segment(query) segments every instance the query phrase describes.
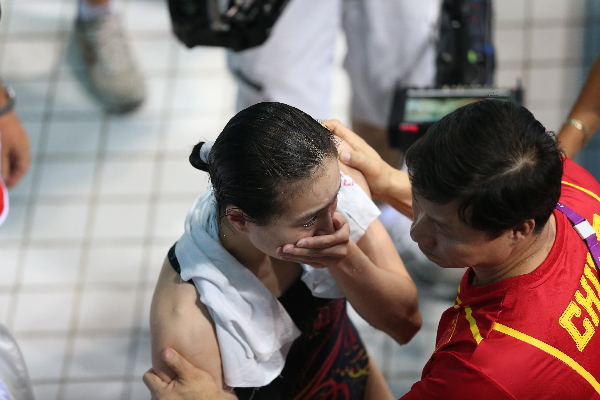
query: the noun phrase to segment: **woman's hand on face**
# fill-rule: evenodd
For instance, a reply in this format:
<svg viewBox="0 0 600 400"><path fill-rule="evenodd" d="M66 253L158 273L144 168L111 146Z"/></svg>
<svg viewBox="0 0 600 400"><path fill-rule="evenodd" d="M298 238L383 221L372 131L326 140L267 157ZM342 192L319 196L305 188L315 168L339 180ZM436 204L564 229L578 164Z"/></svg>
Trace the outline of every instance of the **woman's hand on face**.
<svg viewBox="0 0 600 400"><path fill-rule="evenodd" d="M301 239L295 244L287 244L277 249L278 255L284 260L310 265L315 268L324 268L334 266L344 259L348 252L348 248L350 228L346 220L341 213L336 212L332 218L335 230L334 234L308 237Z"/></svg>

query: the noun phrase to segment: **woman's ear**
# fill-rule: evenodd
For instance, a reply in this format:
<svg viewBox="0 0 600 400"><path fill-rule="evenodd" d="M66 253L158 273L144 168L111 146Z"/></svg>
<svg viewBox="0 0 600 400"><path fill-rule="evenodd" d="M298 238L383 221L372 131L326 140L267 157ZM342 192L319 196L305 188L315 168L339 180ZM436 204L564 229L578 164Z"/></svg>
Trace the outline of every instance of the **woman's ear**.
<svg viewBox="0 0 600 400"><path fill-rule="evenodd" d="M248 221L246 216L243 211L238 208L232 207L227 207L225 213L226 218L231 225L240 232L244 232L245 233L249 231L247 225Z"/></svg>

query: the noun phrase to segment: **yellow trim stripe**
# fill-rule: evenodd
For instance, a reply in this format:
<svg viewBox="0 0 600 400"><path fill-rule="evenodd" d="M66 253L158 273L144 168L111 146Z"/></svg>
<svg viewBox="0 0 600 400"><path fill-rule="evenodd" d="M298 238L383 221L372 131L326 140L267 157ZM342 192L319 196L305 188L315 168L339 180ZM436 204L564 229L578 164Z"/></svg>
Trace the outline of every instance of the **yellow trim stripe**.
<svg viewBox="0 0 600 400"><path fill-rule="evenodd" d="M493 329L513 337L517 339L532 345L549 354L555 357L566 364L574 370L593 386L596 392L600 394L600 384L593 375L592 375L568 355L553 347L535 338L511 328L496 322L494 325Z"/></svg>
<svg viewBox="0 0 600 400"><path fill-rule="evenodd" d="M600 197L594 193L584 188L571 183L566 181L561 181L561 183L575 188L580 190L585 193L586 193L594 198L598 201L600 202Z"/></svg>
<svg viewBox="0 0 600 400"><path fill-rule="evenodd" d="M466 318L470 325L470 329L473 335L473 337L476 341L478 345L482 340L483 339L478 328L475 320L472 315L472 310L470 306L465 306Z"/></svg>
<svg viewBox="0 0 600 400"><path fill-rule="evenodd" d="M467 305L468 306L464 306L467 321L469 322L470 329L473 335L474 340L479 344L483 339L481 335L475 320L472 315L472 311L471 307ZM462 301L457 295L456 300L457 304L454 305L454 308L457 309L461 308ZM460 286L459 291L460 293Z"/></svg>
<svg viewBox="0 0 600 400"><path fill-rule="evenodd" d="M453 307L456 309L461 308L461 306L462 302L458 296L457 296L455 301L456 301L457 305L456 303Z"/></svg>

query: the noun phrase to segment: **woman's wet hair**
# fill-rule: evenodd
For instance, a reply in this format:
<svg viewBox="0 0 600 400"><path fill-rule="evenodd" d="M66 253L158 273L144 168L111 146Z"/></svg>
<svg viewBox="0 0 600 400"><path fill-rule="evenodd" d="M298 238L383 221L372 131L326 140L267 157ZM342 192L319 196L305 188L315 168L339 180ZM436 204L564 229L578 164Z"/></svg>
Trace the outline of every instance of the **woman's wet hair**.
<svg viewBox="0 0 600 400"><path fill-rule="evenodd" d="M424 136L407 150L406 161L414 193L434 203L443 205L458 200L458 215L461 220L476 229L489 232L495 236L530 219L534 219L536 224L535 231L541 231L553 211L560 196L562 171L562 155L552 134L524 107L508 102L486 99L462 107L446 116L432 126Z"/></svg>
<svg viewBox="0 0 600 400"><path fill-rule="evenodd" d="M231 118L214 143L206 161L200 159L200 150L205 142L197 143L188 159L195 168L208 172L210 177L219 210L223 211L225 207L233 206L242 211L248 220L259 225L264 225L284 212L292 190L296 188L298 183L314 175L327 159L336 159L337 151L334 136L317 121L305 113L289 105L273 102L257 103L241 111Z"/></svg>

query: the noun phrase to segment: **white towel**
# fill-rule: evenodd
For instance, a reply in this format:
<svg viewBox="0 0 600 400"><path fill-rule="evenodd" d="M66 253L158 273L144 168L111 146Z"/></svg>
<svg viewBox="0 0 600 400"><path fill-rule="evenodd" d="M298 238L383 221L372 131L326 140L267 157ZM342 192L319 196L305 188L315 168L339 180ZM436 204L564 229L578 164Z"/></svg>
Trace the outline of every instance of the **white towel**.
<svg viewBox="0 0 600 400"><path fill-rule="evenodd" d="M288 351L300 332L284 308L259 279L222 247L218 237L218 214L212 188L208 188L192 205L185 222L185 232L176 245L175 252L180 265L182 279L193 281L200 295L200 300L208 309L215 323L226 384L232 387L259 387L267 385L281 373ZM379 210L360 187L349 177L342 173L342 184L338 197L338 209L348 220L351 230L350 238L355 242L359 240L368 226L379 214ZM315 269L307 265L302 265L304 271L301 278L316 297L329 298L343 297L343 293L327 269Z"/></svg>

